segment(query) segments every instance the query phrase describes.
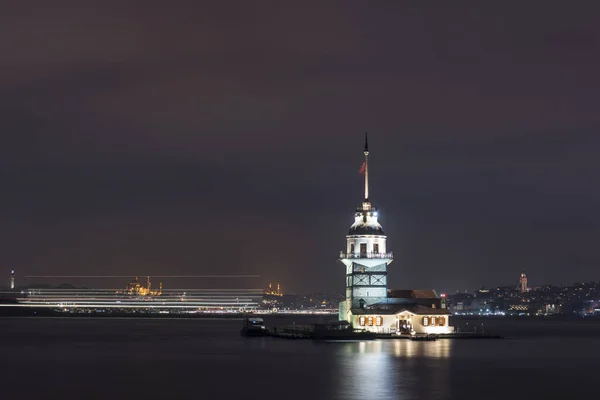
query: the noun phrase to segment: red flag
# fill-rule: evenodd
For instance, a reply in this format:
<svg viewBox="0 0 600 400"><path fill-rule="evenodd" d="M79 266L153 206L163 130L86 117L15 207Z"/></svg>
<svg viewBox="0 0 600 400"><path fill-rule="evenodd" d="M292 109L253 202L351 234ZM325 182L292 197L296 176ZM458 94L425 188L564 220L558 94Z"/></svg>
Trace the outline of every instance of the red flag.
<svg viewBox="0 0 600 400"><path fill-rule="evenodd" d="M363 175L365 174L366 166L366 162L363 162L362 166L361 167L358 172L359 172L359 174Z"/></svg>

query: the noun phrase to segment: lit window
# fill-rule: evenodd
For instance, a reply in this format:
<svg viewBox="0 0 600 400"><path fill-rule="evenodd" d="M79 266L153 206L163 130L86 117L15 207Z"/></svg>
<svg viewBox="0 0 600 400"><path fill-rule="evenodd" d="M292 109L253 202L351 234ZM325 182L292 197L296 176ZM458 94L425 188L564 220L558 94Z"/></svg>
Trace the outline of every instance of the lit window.
<svg viewBox="0 0 600 400"><path fill-rule="evenodd" d="M376 316L376 325L378 326L382 326L383 324L382 317L378 316L377 318Z"/></svg>
<svg viewBox="0 0 600 400"><path fill-rule="evenodd" d="M429 319L428 317L424 317L423 320L423 324L424 326L428 326L429 324Z"/></svg>
<svg viewBox="0 0 600 400"><path fill-rule="evenodd" d="M360 326L364 326L365 324L365 318L364 316L360 316L359 319L359 324Z"/></svg>
<svg viewBox="0 0 600 400"><path fill-rule="evenodd" d="M369 316L371 317L368 317L367 324L369 326L373 326L373 317Z"/></svg>

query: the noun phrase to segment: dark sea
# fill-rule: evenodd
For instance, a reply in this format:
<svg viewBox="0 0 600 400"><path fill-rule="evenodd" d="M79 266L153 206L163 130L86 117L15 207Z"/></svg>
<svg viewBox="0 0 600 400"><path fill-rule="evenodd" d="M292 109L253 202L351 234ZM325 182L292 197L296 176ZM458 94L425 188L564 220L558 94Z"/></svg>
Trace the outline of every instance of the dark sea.
<svg viewBox="0 0 600 400"><path fill-rule="evenodd" d="M266 338L242 338L239 333L241 320L203 319L1 318L0 323L0 399L311 399L578 399L599 398L600 322L582 322L493 320L461 322L463 329L480 329L507 336L502 340L440 340L433 342L413 342L401 339L360 342L320 342ZM315 322L306 317L266 317L267 326Z"/></svg>

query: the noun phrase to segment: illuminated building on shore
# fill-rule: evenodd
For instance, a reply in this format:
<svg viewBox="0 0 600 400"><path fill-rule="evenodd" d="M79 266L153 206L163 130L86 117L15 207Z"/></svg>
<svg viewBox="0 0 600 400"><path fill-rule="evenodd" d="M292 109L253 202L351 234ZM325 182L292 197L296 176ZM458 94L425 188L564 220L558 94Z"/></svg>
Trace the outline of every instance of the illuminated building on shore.
<svg viewBox="0 0 600 400"><path fill-rule="evenodd" d="M524 271L522 271L520 276L519 283L521 293L523 293L527 292L527 277Z"/></svg>
<svg viewBox="0 0 600 400"><path fill-rule="evenodd" d="M340 303L338 319L350 322L353 327L381 333L413 334L418 333L450 333L454 328L449 326L449 311L442 307L442 301L433 290L388 290L387 267L393 260L393 254L387 250L386 242L387 238L378 219L378 211L371 203L369 196L369 151L367 138L365 136L364 159L360 172L364 174L364 199L359 207L355 209L354 221L346 237L346 249L340 253L340 260L345 266L346 300Z"/></svg>
<svg viewBox="0 0 600 400"><path fill-rule="evenodd" d="M280 285L281 284L277 283L277 287L275 291L273 288L271 283L269 283L269 288L264 291L265 296L266 295L277 296L283 296L283 294L281 291Z"/></svg>
<svg viewBox="0 0 600 400"><path fill-rule="evenodd" d="M151 288L151 282L150 277L147 277L147 286L143 286L139 281L137 276L134 281L129 282L126 287L123 291L119 291L116 293L120 293L138 296L161 296L163 289L162 282L159 283L159 289L153 291Z"/></svg>
<svg viewBox="0 0 600 400"><path fill-rule="evenodd" d="M14 290L15 286L15 272L13 268L10 273L10 289L13 290Z"/></svg>

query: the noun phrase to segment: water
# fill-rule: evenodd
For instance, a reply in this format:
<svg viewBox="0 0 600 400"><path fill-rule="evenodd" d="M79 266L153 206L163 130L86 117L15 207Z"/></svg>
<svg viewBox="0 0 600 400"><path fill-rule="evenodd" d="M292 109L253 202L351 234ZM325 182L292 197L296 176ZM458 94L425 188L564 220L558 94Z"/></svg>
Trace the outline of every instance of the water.
<svg viewBox="0 0 600 400"><path fill-rule="evenodd" d="M495 399L597 398L595 381L600 354L600 323L493 321L488 329L511 337L504 340L439 340L435 342L413 342L405 340L383 340L368 342L315 342L306 340L292 341L268 338L244 338L239 335L240 321L215 320L0 318L0 353L2 360L0 391L5 399L178 399L182 398L217 399ZM296 323L306 323L307 319L295 318ZM470 321L471 326L482 323Z"/></svg>

